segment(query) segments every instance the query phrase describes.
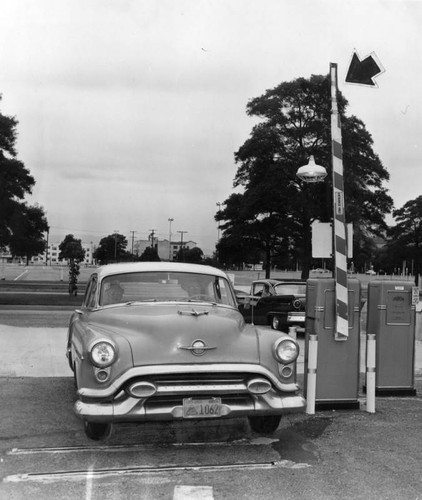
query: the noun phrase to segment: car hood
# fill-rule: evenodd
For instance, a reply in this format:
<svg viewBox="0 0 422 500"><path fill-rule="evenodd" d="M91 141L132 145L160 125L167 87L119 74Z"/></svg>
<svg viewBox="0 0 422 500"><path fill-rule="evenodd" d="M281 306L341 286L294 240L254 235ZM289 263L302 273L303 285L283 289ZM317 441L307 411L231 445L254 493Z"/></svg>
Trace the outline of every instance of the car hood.
<svg viewBox="0 0 422 500"><path fill-rule="evenodd" d="M232 308L208 304L154 304L150 303L112 307L97 311L91 316L90 327L100 333L104 333L113 338L124 337L131 347L134 366L159 364L202 363L259 363L258 335L254 326L246 325L240 312ZM201 340L207 348L202 355L194 354L191 348L195 340Z"/></svg>

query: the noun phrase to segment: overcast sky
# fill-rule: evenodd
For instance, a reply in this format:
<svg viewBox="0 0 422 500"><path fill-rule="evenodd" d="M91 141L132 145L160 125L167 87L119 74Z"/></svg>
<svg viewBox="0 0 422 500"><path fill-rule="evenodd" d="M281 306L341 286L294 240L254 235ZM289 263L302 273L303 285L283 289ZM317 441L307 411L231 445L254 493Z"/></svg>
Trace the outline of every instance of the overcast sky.
<svg viewBox="0 0 422 500"><path fill-rule="evenodd" d="M348 113L362 118L374 140L374 147L392 178L387 186L397 208L421 194L422 92L421 88L422 20L422 1L388 0L19 0L2 0L0 22L0 112L18 118L18 157L37 180L30 202L44 206L53 235L60 238L69 232L85 241L99 239L117 230L130 240L133 230L137 239L146 239L151 229L161 238L168 238L171 217L173 238L181 238L177 231L187 231L183 238L195 241L208 254L212 253L218 234L214 216L217 202L222 202L231 194L236 168L233 155L249 136L255 121L245 114L246 102L285 81L329 72L329 62L338 63L340 89L349 101ZM376 79L378 89L343 83L354 49L362 58L374 52L386 71Z"/></svg>

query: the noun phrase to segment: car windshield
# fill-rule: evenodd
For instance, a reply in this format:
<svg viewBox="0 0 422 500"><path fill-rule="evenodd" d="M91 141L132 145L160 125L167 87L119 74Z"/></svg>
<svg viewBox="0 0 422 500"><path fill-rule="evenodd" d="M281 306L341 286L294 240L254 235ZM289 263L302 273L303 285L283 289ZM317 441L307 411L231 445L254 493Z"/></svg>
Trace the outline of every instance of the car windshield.
<svg viewBox="0 0 422 500"><path fill-rule="evenodd" d="M119 274L106 277L102 280L100 295L100 306L120 303L154 301L203 301L229 305L235 307L235 301L228 281L224 278L212 275L181 272L169 272L158 271L154 272L139 272Z"/></svg>
<svg viewBox="0 0 422 500"><path fill-rule="evenodd" d="M305 295L306 293L306 285L304 282L303 284L297 283L281 283L274 286L277 295Z"/></svg>

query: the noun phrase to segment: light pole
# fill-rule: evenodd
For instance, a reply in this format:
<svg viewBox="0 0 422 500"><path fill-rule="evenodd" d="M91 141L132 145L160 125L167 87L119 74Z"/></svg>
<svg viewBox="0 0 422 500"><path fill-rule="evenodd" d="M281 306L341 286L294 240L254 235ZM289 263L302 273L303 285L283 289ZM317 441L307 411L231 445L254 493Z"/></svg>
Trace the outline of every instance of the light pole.
<svg viewBox="0 0 422 500"><path fill-rule="evenodd" d="M331 108L331 130L332 166L333 212L333 247L336 307L335 340L347 340L348 336L348 293L347 270L347 250L344 193L342 139L340 118L337 100L338 83L337 78L337 64L330 62ZM327 174L324 167L316 165L312 155L308 164L299 168L297 174L304 182L318 182L324 179Z"/></svg>
<svg viewBox="0 0 422 500"><path fill-rule="evenodd" d="M174 218L168 218L169 226L169 261L171 261L171 238L172 234L171 229L172 222L174 221Z"/></svg>

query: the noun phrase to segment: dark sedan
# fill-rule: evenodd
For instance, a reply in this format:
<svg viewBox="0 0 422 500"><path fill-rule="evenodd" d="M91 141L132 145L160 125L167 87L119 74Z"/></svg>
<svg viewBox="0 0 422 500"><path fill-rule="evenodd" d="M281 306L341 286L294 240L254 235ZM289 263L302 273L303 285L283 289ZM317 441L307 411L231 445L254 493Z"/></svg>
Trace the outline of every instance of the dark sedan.
<svg viewBox="0 0 422 500"><path fill-rule="evenodd" d="M269 325L273 328L288 333L290 327L295 327L297 333L304 333L305 329L305 314L306 282L302 281L285 281L270 279L257 280L252 283L249 295L237 295L240 310L247 322L257 325Z"/></svg>

